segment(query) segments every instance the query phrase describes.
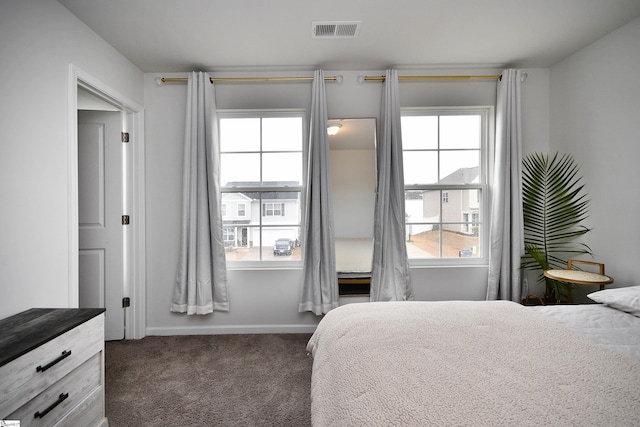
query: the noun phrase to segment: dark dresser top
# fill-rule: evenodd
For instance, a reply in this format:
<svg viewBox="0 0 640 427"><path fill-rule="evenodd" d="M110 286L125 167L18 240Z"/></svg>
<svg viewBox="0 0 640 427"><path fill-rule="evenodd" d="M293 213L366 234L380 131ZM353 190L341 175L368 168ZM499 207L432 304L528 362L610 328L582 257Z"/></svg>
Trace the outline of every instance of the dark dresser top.
<svg viewBox="0 0 640 427"><path fill-rule="evenodd" d="M105 312L105 308L58 309L46 308L34 308L0 320L0 366L4 365L85 322Z"/></svg>

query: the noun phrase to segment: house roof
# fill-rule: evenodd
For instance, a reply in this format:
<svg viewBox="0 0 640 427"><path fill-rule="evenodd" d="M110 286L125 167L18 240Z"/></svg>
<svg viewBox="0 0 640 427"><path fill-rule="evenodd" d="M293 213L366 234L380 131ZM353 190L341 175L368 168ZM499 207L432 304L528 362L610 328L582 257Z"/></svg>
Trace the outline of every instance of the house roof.
<svg viewBox="0 0 640 427"><path fill-rule="evenodd" d="M438 184L470 184L476 182L479 175L479 168L477 165L476 167L464 168L460 168L440 180Z"/></svg>
<svg viewBox="0 0 640 427"><path fill-rule="evenodd" d="M268 188L273 187L300 186L300 183L296 181L274 181L254 182L249 182L244 181L240 182L229 182L225 184L225 187L237 187L237 192L253 200L263 199L276 200L290 200L299 198L300 193L296 191L270 191L266 192L250 191L243 191L242 188L249 188L264 187Z"/></svg>

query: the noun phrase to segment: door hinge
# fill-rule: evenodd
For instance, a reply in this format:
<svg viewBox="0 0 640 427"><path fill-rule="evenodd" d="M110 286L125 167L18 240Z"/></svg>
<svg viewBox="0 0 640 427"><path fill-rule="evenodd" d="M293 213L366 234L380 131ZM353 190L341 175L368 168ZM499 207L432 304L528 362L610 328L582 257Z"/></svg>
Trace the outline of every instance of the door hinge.
<svg viewBox="0 0 640 427"><path fill-rule="evenodd" d="M130 307L130 298L128 297L124 297L122 300L122 306L123 308Z"/></svg>
<svg viewBox="0 0 640 427"><path fill-rule="evenodd" d="M127 132L122 132L121 135L121 141L124 143L128 143L129 141L129 133Z"/></svg>
<svg viewBox="0 0 640 427"><path fill-rule="evenodd" d="M122 215L122 225L129 225L130 223L130 216L128 215Z"/></svg>

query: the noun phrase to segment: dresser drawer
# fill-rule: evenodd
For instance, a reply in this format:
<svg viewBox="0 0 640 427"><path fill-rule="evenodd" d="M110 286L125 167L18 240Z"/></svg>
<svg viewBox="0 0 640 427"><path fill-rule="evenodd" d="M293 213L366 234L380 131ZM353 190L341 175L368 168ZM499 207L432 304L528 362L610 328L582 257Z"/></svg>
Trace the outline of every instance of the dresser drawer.
<svg viewBox="0 0 640 427"><path fill-rule="evenodd" d="M102 353L98 353L82 364L76 369L42 392L16 411L7 417L12 420L20 420L20 427L32 426L36 427L53 425L63 418L68 416L75 411L77 406L83 402L87 397L102 389L101 379Z"/></svg>
<svg viewBox="0 0 640 427"><path fill-rule="evenodd" d="M104 405L104 391L103 387L101 387L92 393L82 402L63 418L54 425L54 427L70 427L93 426L107 426L106 418L103 418L105 410Z"/></svg>
<svg viewBox="0 0 640 427"><path fill-rule="evenodd" d="M94 355L99 354L100 366L96 369L99 374L102 368L102 351L104 347L104 315L99 315L38 347L24 355L0 367L0 419L10 419L9 415L77 368Z"/></svg>

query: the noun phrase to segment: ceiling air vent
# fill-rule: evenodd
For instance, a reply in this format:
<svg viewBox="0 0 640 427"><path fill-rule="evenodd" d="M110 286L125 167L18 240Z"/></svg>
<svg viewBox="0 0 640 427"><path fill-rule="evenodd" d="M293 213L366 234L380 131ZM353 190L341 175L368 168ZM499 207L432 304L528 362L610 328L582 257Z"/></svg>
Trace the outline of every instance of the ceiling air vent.
<svg viewBox="0 0 640 427"><path fill-rule="evenodd" d="M314 21L312 24L312 38L332 39L335 38L356 38L358 35L362 22L363 21Z"/></svg>

